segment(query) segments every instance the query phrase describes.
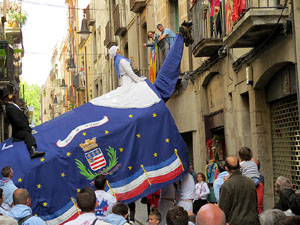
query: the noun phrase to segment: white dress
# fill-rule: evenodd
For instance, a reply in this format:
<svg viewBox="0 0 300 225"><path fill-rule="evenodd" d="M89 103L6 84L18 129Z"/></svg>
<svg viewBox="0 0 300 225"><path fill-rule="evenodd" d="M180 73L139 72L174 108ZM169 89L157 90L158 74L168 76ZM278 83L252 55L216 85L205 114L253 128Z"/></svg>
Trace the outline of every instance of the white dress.
<svg viewBox="0 0 300 225"><path fill-rule="evenodd" d="M142 78L137 76L133 71L129 62L125 59L121 59L119 65L120 78L120 82L121 86L114 90L108 93L98 97L90 101L94 105L110 107L117 108L144 108L149 107L157 103L161 100L155 93L148 85L145 81L146 78Z"/></svg>

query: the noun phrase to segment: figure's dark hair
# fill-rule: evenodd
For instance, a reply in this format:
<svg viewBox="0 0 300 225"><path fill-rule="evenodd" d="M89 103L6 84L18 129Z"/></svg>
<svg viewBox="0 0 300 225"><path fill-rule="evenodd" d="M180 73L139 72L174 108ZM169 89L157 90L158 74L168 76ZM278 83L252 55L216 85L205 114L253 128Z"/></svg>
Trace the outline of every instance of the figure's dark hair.
<svg viewBox="0 0 300 225"><path fill-rule="evenodd" d="M95 180L94 185L97 190L104 190L106 184L106 180L107 180L105 176L105 175L100 174L96 176Z"/></svg>
<svg viewBox="0 0 300 225"><path fill-rule="evenodd" d="M247 147L242 147L239 151L239 156L242 161L247 161L251 160L252 156L252 154L251 150Z"/></svg>
<svg viewBox="0 0 300 225"><path fill-rule="evenodd" d="M1 173L3 177L8 177L10 173L11 169L11 167L9 166L7 166L3 168L2 169Z"/></svg>
<svg viewBox="0 0 300 225"><path fill-rule="evenodd" d="M186 210L184 210L184 208L179 206L175 206L171 208L170 208L167 213L166 217L166 221L168 225L187 225L188 223L188 214Z"/></svg>
<svg viewBox="0 0 300 225"><path fill-rule="evenodd" d="M118 215L125 216L127 213L128 215L128 206L122 203L117 203L117 204L113 206L112 211L113 213Z"/></svg>
<svg viewBox="0 0 300 225"><path fill-rule="evenodd" d="M86 187L83 189L78 193L76 198L77 200L78 207L84 212L90 212L94 211L96 203L96 196L94 190L89 187Z"/></svg>
<svg viewBox="0 0 300 225"><path fill-rule="evenodd" d="M3 196L3 190L4 189L0 188L0 200Z"/></svg>
<svg viewBox="0 0 300 225"><path fill-rule="evenodd" d="M161 24L157 24L157 28L162 27L160 26L164 26Z"/></svg>

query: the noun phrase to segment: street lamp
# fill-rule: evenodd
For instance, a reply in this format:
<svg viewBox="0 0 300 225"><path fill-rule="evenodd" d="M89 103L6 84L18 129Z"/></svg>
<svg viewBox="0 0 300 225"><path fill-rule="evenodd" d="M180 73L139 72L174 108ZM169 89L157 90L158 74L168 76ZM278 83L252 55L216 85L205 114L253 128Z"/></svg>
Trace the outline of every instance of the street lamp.
<svg viewBox="0 0 300 225"><path fill-rule="evenodd" d="M92 33L88 30L87 19L85 18L85 14L82 20L81 30L78 32L76 32L80 35L81 39L85 39L84 40L88 38L89 34Z"/></svg>
<svg viewBox="0 0 300 225"><path fill-rule="evenodd" d="M75 68L77 68L75 66L74 59L71 55L68 68L70 72L75 72Z"/></svg>

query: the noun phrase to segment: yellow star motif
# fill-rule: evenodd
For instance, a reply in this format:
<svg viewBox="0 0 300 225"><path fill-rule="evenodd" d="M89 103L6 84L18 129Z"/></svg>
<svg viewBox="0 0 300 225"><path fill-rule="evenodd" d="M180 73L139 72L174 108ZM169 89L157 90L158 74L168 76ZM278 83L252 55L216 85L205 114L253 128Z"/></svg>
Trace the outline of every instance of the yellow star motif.
<svg viewBox="0 0 300 225"><path fill-rule="evenodd" d="M22 182L22 178L20 178L19 177L18 182Z"/></svg>
<svg viewBox="0 0 300 225"><path fill-rule="evenodd" d="M138 139L139 138L142 136L139 134L136 135Z"/></svg>
<svg viewBox="0 0 300 225"><path fill-rule="evenodd" d="M61 177L65 177L65 173L63 173L65 172L61 173Z"/></svg>
<svg viewBox="0 0 300 225"><path fill-rule="evenodd" d="M37 187L39 190L41 188L41 184L38 184Z"/></svg>
<svg viewBox="0 0 300 225"><path fill-rule="evenodd" d="M77 192L80 192L82 190L78 189L77 188Z"/></svg>
<svg viewBox="0 0 300 225"><path fill-rule="evenodd" d="M123 152L124 149L123 148L119 148L119 151L122 152Z"/></svg>
<svg viewBox="0 0 300 225"><path fill-rule="evenodd" d="M155 156L153 157L157 157L157 153L152 154Z"/></svg>
<svg viewBox="0 0 300 225"><path fill-rule="evenodd" d="M105 134L109 134L109 131L105 130Z"/></svg>
<svg viewBox="0 0 300 225"><path fill-rule="evenodd" d="M69 156L72 154L69 152L68 151L66 155Z"/></svg>
<svg viewBox="0 0 300 225"><path fill-rule="evenodd" d="M41 162L45 161L45 158L42 157L40 160Z"/></svg>
<svg viewBox="0 0 300 225"><path fill-rule="evenodd" d="M130 113L129 118L132 118L134 116L131 114Z"/></svg>
<svg viewBox="0 0 300 225"><path fill-rule="evenodd" d="M86 136L86 132L83 132L82 135L85 136Z"/></svg>
<svg viewBox="0 0 300 225"><path fill-rule="evenodd" d="M156 115L158 114L154 113L152 115L154 118L158 116Z"/></svg>
<svg viewBox="0 0 300 225"><path fill-rule="evenodd" d="M47 206L47 202L44 202L43 205L45 208Z"/></svg>
<svg viewBox="0 0 300 225"><path fill-rule="evenodd" d="M166 138L165 141L167 143L169 143L170 139Z"/></svg>
<svg viewBox="0 0 300 225"><path fill-rule="evenodd" d="M33 215L37 217L38 215L37 214Z"/></svg>
<svg viewBox="0 0 300 225"><path fill-rule="evenodd" d="M128 169L131 170L132 168L132 166L129 166Z"/></svg>

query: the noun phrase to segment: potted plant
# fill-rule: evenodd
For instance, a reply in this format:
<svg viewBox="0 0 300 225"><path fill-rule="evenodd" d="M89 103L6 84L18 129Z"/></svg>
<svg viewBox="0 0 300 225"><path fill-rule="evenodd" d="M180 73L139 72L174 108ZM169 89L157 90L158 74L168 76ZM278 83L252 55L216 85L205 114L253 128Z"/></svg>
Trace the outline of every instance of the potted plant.
<svg viewBox="0 0 300 225"><path fill-rule="evenodd" d="M7 8L7 18L8 26L11 27L22 27L25 23L27 19L27 15L25 11L21 9L21 2L19 1L11 1L13 2L8 1Z"/></svg>

